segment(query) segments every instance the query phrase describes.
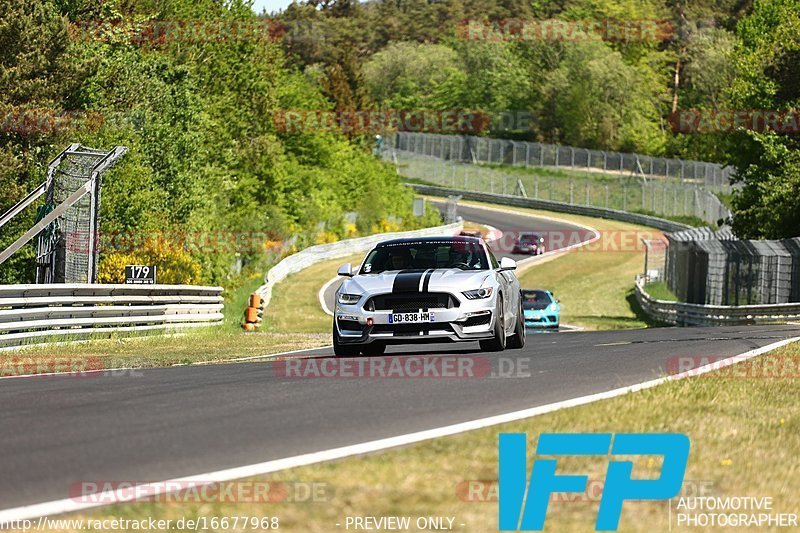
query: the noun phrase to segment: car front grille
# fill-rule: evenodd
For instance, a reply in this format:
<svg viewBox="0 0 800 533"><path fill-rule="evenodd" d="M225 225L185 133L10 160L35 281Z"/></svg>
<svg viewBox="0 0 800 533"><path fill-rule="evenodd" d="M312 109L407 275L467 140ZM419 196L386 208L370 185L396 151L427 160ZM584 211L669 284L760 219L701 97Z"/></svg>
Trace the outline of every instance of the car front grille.
<svg viewBox="0 0 800 533"><path fill-rule="evenodd" d="M417 311L421 309L441 309L458 307L459 303L452 295L445 293L424 293L420 294L387 294L374 296L369 299L365 305L365 309L372 311L391 311L400 312Z"/></svg>
<svg viewBox="0 0 800 533"><path fill-rule="evenodd" d="M426 324L378 324L373 326L372 333L386 333L391 332L395 336L412 336L430 332L432 330L453 332L452 326L448 323L442 323Z"/></svg>

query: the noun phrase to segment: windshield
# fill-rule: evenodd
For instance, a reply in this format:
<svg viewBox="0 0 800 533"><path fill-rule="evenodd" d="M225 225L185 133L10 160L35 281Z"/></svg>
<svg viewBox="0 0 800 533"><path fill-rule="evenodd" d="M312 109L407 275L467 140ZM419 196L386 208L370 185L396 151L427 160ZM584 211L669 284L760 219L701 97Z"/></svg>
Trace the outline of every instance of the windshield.
<svg viewBox="0 0 800 533"><path fill-rule="evenodd" d="M455 268L463 270L485 270L489 268L488 260L482 246L478 243L464 240L451 240L453 241L417 242L405 242L380 246L372 250L368 255L361 269L360 274L377 274L385 271L402 270L422 270L435 268L440 269Z"/></svg>
<svg viewBox="0 0 800 533"><path fill-rule="evenodd" d="M519 237L519 241L522 243L535 243L539 241L540 239L538 235L534 234L521 234Z"/></svg>
<svg viewBox="0 0 800 533"><path fill-rule="evenodd" d="M549 306L552 302L550 295L546 292L541 290L534 290L532 291L523 291L523 309L544 309Z"/></svg>

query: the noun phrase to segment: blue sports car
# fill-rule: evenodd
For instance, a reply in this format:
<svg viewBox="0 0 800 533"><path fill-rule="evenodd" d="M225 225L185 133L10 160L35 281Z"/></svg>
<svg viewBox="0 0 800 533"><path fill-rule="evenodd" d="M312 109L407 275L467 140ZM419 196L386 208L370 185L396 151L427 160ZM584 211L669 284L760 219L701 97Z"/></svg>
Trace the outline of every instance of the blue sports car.
<svg viewBox="0 0 800 533"><path fill-rule="evenodd" d="M546 290L534 290L522 289L522 302L525 326L531 328L535 327L558 328L560 320L560 309L559 300L555 299L552 293Z"/></svg>

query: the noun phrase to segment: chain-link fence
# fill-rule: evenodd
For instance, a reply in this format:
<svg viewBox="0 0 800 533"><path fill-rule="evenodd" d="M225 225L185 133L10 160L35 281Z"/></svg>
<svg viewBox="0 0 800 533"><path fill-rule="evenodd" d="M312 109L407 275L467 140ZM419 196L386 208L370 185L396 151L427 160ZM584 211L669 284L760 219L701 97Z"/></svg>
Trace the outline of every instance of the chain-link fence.
<svg viewBox="0 0 800 533"><path fill-rule="evenodd" d="M457 160L426 156L402 150L386 150L384 156L396 163L399 173L406 177L425 181L439 186L461 190L525 196L529 198L631 212L637 212L669 217L694 217L710 224L715 224L721 219L727 219L731 213L716 195L694 185L677 181L632 179L618 176L609 178L597 177L541 176L493 167L464 163Z"/></svg>
<svg viewBox="0 0 800 533"><path fill-rule="evenodd" d="M451 161L532 167L553 167L568 170L622 176L637 176L656 181L676 181L683 184L692 184L709 191L727 193L731 191L730 179L733 172L732 167L706 162L654 157L639 154L597 150L539 143L471 136L443 135L407 132L398 132L392 140L394 149Z"/></svg>

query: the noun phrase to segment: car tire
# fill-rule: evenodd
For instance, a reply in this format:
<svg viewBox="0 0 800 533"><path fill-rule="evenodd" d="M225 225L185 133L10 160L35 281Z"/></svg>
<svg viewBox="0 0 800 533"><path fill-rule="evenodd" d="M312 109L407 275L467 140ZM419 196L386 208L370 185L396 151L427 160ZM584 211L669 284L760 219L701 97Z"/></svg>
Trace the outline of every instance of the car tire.
<svg viewBox="0 0 800 533"><path fill-rule="evenodd" d="M387 347L386 343L382 342L373 342L369 344L364 346L360 350L361 354L365 356L379 356L384 354Z"/></svg>
<svg viewBox="0 0 800 533"><path fill-rule="evenodd" d="M334 353L337 357L350 357L357 356L360 351L360 346L356 345L346 345L340 344L340 338L335 324L334 322L332 334Z"/></svg>
<svg viewBox="0 0 800 533"><path fill-rule="evenodd" d="M503 324L504 319L503 312L503 303L502 296L498 296L494 331L494 338L479 341L481 350L491 352L495 352L504 351L506 344L506 339Z"/></svg>
<svg viewBox="0 0 800 533"><path fill-rule="evenodd" d="M509 349L520 349L524 347L526 339L526 330L524 322L524 316L522 307L521 296L519 305L517 319L515 325L514 334L510 337L508 339L506 344Z"/></svg>

